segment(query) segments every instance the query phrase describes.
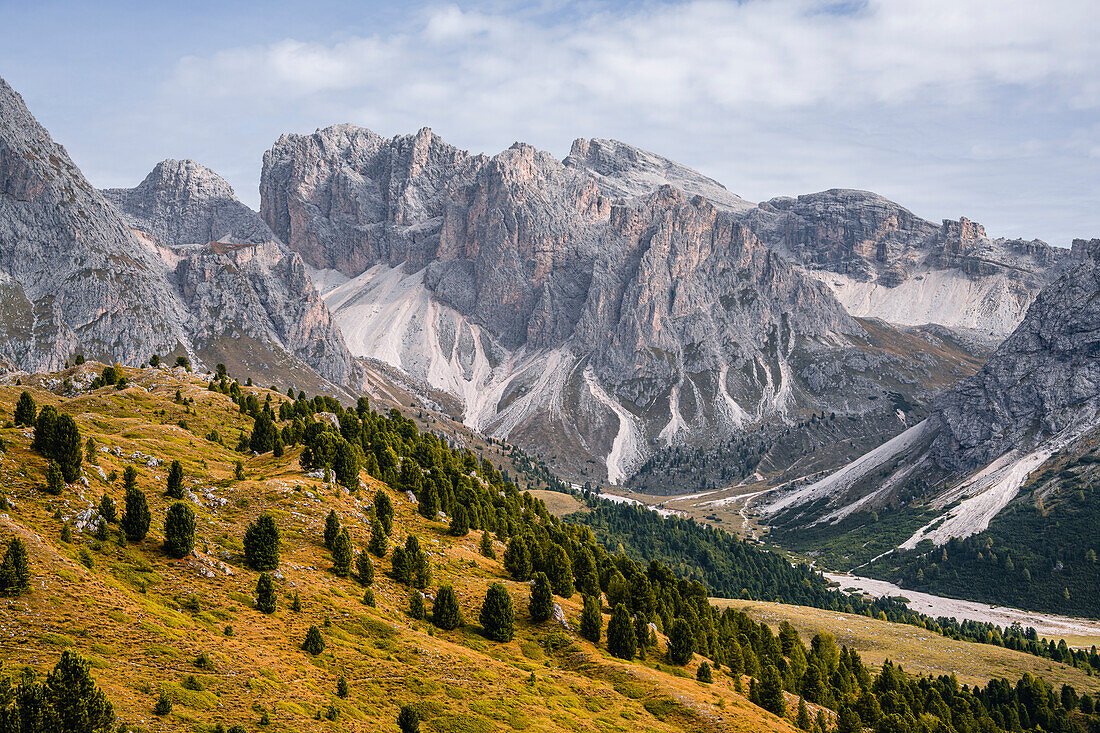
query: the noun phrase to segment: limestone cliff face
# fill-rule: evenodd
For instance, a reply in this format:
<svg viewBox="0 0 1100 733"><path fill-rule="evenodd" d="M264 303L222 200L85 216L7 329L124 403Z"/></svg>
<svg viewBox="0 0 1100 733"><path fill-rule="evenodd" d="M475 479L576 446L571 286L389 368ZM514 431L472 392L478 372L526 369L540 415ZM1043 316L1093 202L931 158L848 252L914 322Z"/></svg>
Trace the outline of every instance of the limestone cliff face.
<svg viewBox="0 0 1100 733"><path fill-rule="evenodd" d="M168 353L187 343L183 309L166 283L166 266L150 243L134 236L109 203L86 180L65 151L30 114L19 95L0 78L0 313L0 353L19 368L31 370L58 369L77 352L106 361L141 362L155 352Z"/></svg>
<svg viewBox="0 0 1100 733"><path fill-rule="evenodd" d="M577 141L565 162L521 142L491 158L459 152L427 131L389 140L347 125L321 130L311 136L283 136L266 155L261 187L265 222L322 275L328 301L354 353L387 362L463 400L468 424L556 458L556 466L577 477L624 481L652 452L679 445L710 445L762 423L781 423L822 410L874 417L866 430L885 437L900 428L892 396L900 390L924 405L936 372L962 376L954 356L896 353L882 347L885 326L872 333L847 313L828 287L791 262L758 233L745 202L708 178L645 151L611 141ZM594 459L604 463L606 472L589 473ZM910 345L910 336L894 333L893 337Z"/></svg>

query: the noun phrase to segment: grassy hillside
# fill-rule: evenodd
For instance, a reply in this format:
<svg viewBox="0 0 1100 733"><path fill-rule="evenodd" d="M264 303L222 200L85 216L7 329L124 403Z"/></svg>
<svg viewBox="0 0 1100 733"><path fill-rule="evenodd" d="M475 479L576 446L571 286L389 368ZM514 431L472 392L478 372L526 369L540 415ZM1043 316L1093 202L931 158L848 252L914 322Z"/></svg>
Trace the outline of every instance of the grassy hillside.
<svg viewBox="0 0 1100 733"><path fill-rule="evenodd" d="M433 564L434 585L454 584L467 625L445 632L408 616L408 590L388 577L389 561L375 558L374 609L363 603L364 588L353 579L336 577L322 537L326 514L334 508L358 548L368 540L367 505L380 484L362 472L363 489L355 495L305 475L298 462L300 448L250 458L205 438L215 430L230 447L253 423L230 399L183 372L125 369L130 387L81 390L103 366L87 364L56 375L34 376L0 386L0 425L9 422L21 390L73 417L83 433L108 451L95 453L97 465L84 464L87 483L70 484L59 497L44 493L46 462L30 449L31 430L0 427L6 450L0 457L0 487L10 506L0 518L0 540L16 534L27 543L34 577L30 594L0 600L0 676L18 677L25 666L45 674L66 648L86 656L121 720L137 731L209 731L215 723L278 731L395 730L400 705L418 708L427 731L794 730L789 723L746 701L725 673L707 685L693 679L698 659L681 669L654 660L626 664L552 620L536 626L526 622L527 587L507 579L500 563L478 554L480 530L458 539L447 534L447 525L422 518L404 494L390 492L396 513L391 543L417 533ZM114 525L105 541L73 528L70 542L61 541L63 526L85 515L105 492L122 506L121 472L133 465L154 519L143 543L121 545ZM260 614L253 602L258 574L244 566L241 553L245 526L263 510L273 514L284 536L275 615ZM197 521L195 553L179 561L162 551L167 463L180 459ZM484 591L493 580L505 583L516 602L517 634L511 643L486 640L476 623ZM299 649L308 626L321 628L326 650L316 658ZM580 596L556 599L575 628ZM161 691L176 701L168 716L152 714ZM276 406L284 397L262 389L245 387L262 402L269 393ZM335 693L341 675L349 682L350 694L343 700ZM243 461L243 479L235 478L235 461ZM205 669L195 663L204 653L211 663ZM302 610L290 610L295 593ZM271 725L257 726L266 713Z"/></svg>

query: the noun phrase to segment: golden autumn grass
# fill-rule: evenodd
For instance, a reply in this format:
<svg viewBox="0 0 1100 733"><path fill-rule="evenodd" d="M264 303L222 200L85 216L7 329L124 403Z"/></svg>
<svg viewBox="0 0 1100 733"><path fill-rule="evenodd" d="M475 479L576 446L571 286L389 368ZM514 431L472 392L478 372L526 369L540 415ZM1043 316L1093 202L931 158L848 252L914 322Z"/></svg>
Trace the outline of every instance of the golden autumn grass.
<svg viewBox="0 0 1100 733"><path fill-rule="evenodd" d="M694 680L696 661L682 670L655 661L623 663L553 622L535 626L526 621L527 587L505 579L501 565L477 554L478 530L463 538L449 537L443 524L423 520L403 494L391 494L397 512L393 542L417 533L433 564L435 584L454 584L468 625L447 633L408 618L406 589L388 578L389 561L376 559L375 609L362 604L363 588L353 579L336 577L321 539L325 515L334 508L359 547L367 542L366 507L379 484L363 473L364 489L354 496L304 476L294 449L281 458L243 456L203 437L216 430L229 447L252 424L226 396L209 392L203 382L182 372L126 369L129 389L108 387L66 398L57 396L66 377L78 383L103 367L89 363L57 375L23 376L24 385L0 384L0 424L9 421L19 392L29 388L39 405L52 404L75 418L85 436L121 453L97 453L98 466L85 464L88 485L74 484L57 498L43 493L45 463L31 451L29 430L0 428L7 450L0 457L0 491L12 504L0 521L0 540L16 533L27 541L35 578L30 594L0 601L0 674L15 676L26 666L44 674L67 647L86 656L121 719L141 731L208 731L215 723L244 725L251 732L266 711L273 731L393 731L399 706L409 704L421 711L424 731L792 731L792 725L748 703L721 672L710 686ZM149 537L138 545L119 546L115 527L106 543L75 531L71 543L61 542L62 523L108 494L122 507L121 482L101 479L134 464L154 518ZM241 562L243 530L262 511L273 513L283 533L277 613L266 616L252 607L257 575ZM169 559L162 550L167 461L183 462L186 488L199 496L195 555L181 560ZM482 637L476 623L480 602L489 583L504 581L516 602L517 632L514 642L499 645ZM314 658L298 648L311 623L322 629L326 650ZM151 712L160 690L176 700L171 714L160 718ZM559 601L569 619L580 616L579 597ZM351 693L345 700L335 694L340 675L349 681ZM160 467L129 458L136 452L166 461ZM194 661L205 652L214 669L199 669ZM206 493L228 500L225 506L209 507ZM284 398L261 388L245 388L274 401ZM244 462L245 479L233 477L236 460ZM300 594L301 612L289 610L293 593Z"/></svg>

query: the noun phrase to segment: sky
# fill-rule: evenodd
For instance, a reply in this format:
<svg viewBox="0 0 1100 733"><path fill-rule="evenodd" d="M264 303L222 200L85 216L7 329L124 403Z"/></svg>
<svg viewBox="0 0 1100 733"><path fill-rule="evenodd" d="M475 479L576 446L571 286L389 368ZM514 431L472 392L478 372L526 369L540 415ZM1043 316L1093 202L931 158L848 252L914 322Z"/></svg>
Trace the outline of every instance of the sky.
<svg viewBox="0 0 1100 733"><path fill-rule="evenodd" d="M492 155L521 140L564 157L576 137L616 138L690 165L753 202L838 187L873 190L934 221L964 216L984 224L990 234L1068 245L1074 237L1100 237L1100 19L1095 0L871 0L853 1L769 0L662 2L311 2L33 2L0 0L0 72L97 187L134 186L163 158L192 158L226 177L244 202L256 207L263 153L284 133L303 133L349 121L390 137L430 127L452 145Z"/></svg>

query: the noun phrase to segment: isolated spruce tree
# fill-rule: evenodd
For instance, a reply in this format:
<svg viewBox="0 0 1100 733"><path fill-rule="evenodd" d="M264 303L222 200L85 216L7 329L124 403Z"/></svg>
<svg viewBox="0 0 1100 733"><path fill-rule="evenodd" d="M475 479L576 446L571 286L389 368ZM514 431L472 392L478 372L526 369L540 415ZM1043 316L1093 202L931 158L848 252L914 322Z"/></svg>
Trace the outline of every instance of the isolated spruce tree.
<svg viewBox="0 0 1100 733"><path fill-rule="evenodd" d="M387 535L378 517L372 520L370 540L368 546L370 552L380 558L385 557L388 550L388 546Z"/></svg>
<svg viewBox="0 0 1100 733"><path fill-rule="evenodd" d="M681 666L686 665L691 659L694 653L694 637L690 626L687 621L682 618L677 618L673 623L668 640L668 649L669 661L673 664Z"/></svg>
<svg viewBox="0 0 1100 733"><path fill-rule="evenodd" d="M402 733L419 733L419 724L420 720L419 715L416 710L409 706L402 706L399 713L397 720L398 725Z"/></svg>
<svg viewBox="0 0 1100 733"><path fill-rule="evenodd" d="M628 661L633 659L636 653L637 646L632 619L629 612L624 604L618 604L615 609L608 624L607 635L608 651L614 656Z"/></svg>
<svg viewBox="0 0 1100 733"><path fill-rule="evenodd" d="M188 555L194 549L195 517L189 505L181 501L177 501L171 505L167 511L165 522L165 550L169 556L176 558L182 558Z"/></svg>
<svg viewBox="0 0 1100 733"><path fill-rule="evenodd" d="M121 527L128 540L134 542L141 542L148 533L151 519L151 515L144 492L132 485L133 479L132 467L128 466L125 473L131 477L127 481L128 488L125 497L125 504Z"/></svg>
<svg viewBox="0 0 1100 733"><path fill-rule="evenodd" d="M580 626L580 633L582 637L595 644L599 644L602 634L602 617L599 596L588 595L584 597Z"/></svg>
<svg viewBox="0 0 1100 733"><path fill-rule="evenodd" d="M345 699L349 696L350 692L348 683L345 677L342 674L338 679L336 691L338 698Z"/></svg>
<svg viewBox="0 0 1100 733"><path fill-rule="evenodd" d="M37 406L32 396L27 391L23 391L20 396L17 403L14 414L14 424L18 427L31 427L35 426L37 415Z"/></svg>
<svg viewBox="0 0 1100 733"><path fill-rule="evenodd" d="M504 552L503 561L505 569L515 581L524 582L528 580L532 571L531 557L524 538L520 536L513 536L509 541Z"/></svg>
<svg viewBox="0 0 1100 733"><path fill-rule="evenodd" d="M762 672L759 693L761 707L778 716L783 717L786 712L786 702L783 694L782 679L776 667L771 662L765 662Z"/></svg>
<svg viewBox="0 0 1100 733"><path fill-rule="evenodd" d="M103 543L109 539L109 525L103 517L98 517L96 524L95 538Z"/></svg>
<svg viewBox="0 0 1100 733"><path fill-rule="evenodd" d="M493 583L488 590L479 615L479 621L483 628L485 634L489 639L500 642L507 642L512 640L514 633L514 611L511 597L504 585L500 583Z"/></svg>
<svg viewBox="0 0 1100 733"><path fill-rule="evenodd" d="M462 617L456 594L452 586L444 584L437 592L432 609L432 623L439 628L452 631L463 623Z"/></svg>
<svg viewBox="0 0 1100 733"><path fill-rule="evenodd" d="M364 549L358 553L356 560L356 576L361 585L367 586L372 585L374 578L374 565L367 550Z"/></svg>
<svg viewBox="0 0 1100 733"><path fill-rule="evenodd" d="M495 559L496 555L491 534L488 529L483 529L481 535L479 546L479 551L481 555L489 559Z"/></svg>
<svg viewBox="0 0 1100 733"><path fill-rule="evenodd" d="M46 405L41 408L34 424L32 447L34 451L47 458L52 458L52 448L54 444L54 432L58 416L56 409L51 405Z"/></svg>
<svg viewBox="0 0 1100 733"><path fill-rule="evenodd" d="M274 581L272 576L269 573L265 572L260 574L257 582L256 591L256 606L258 610L266 614L275 613L277 604Z"/></svg>
<svg viewBox="0 0 1100 733"><path fill-rule="evenodd" d="M426 612L423 595L419 590L411 589L408 596L409 612L410 617L416 620L424 620L426 616Z"/></svg>
<svg viewBox="0 0 1100 733"><path fill-rule="evenodd" d="M249 439L249 449L257 453L266 453L273 450L276 433L276 429L273 421L270 415L265 411L260 411L257 415L254 422L253 430Z"/></svg>
<svg viewBox="0 0 1100 733"><path fill-rule="evenodd" d="M60 467L54 460L49 460L47 467L47 474L46 493L56 496L64 492L65 483L64 478Z"/></svg>
<svg viewBox="0 0 1100 733"><path fill-rule="evenodd" d="M123 488L126 493L137 487L136 486L136 479L137 475L134 466L127 466L123 472Z"/></svg>
<svg viewBox="0 0 1100 733"><path fill-rule="evenodd" d="M466 536L469 532L469 523L466 509L463 505L457 504L454 508L452 517L449 528L449 533L454 536L461 537Z"/></svg>
<svg viewBox="0 0 1100 733"><path fill-rule="evenodd" d="M387 538L392 532L393 526L394 510L392 502L385 490L379 489L375 495L374 501L375 515L382 527Z"/></svg>
<svg viewBox="0 0 1100 733"><path fill-rule="evenodd" d="M530 590L529 608L530 618L533 623L540 623L549 619L552 614L553 607L552 590L548 579L545 573L540 572L536 574Z"/></svg>
<svg viewBox="0 0 1100 733"><path fill-rule="evenodd" d="M14 535L9 541L3 559L0 563L0 595L14 596L29 591L31 577L26 546L23 540Z"/></svg>
<svg viewBox="0 0 1100 733"><path fill-rule="evenodd" d="M72 417L67 414L61 414L57 419L54 426L52 444L49 456L58 462L67 483L72 483L78 480L83 459L83 442L78 427Z"/></svg>
<svg viewBox="0 0 1100 733"><path fill-rule="evenodd" d="M254 569L258 571L272 571L278 569L281 540L280 532L271 514L263 513L253 522L248 525L244 538L245 561Z"/></svg>
<svg viewBox="0 0 1100 733"><path fill-rule="evenodd" d="M574 592L573 575L572 566L565 550L561 545L553 544L547 554L547 574L555 594L564 598L570 598Z"/></svg>
<svg viewBox="0 0 1100 733"><path fill-rule="evenodd" d="M703 662L695 672L695 679L696 679L709 685L712 682L714 682L714 674L710 667L710 662Z"/></svg>
<svg viewBox="0 0 1100 733"><path fill-rule="evenodd" d="M181 463L177 460L173 460L168 473L166 495L170 498L178 500L183 499L183 471Z"/></svg>
<svg viewBox="0 0 1100 733"><path fill-rule="evenodd" d="M62 733L95 733L109 730L115 721L115 714L111 702L96 684L89 671L90 665L86 660L70 650L65 650L52 671L47 675L43 685L44 697L56 715L57 727L52 729Z"/></svg>
<svg viewBox="0 0 1100 733"><path fill-rule="evenodd" d="M409 535L406 540L404 548L405 560L407 568L407 582L417 588L423 589L431 583L431 573L430 564L426 553L421 549L418 537L414 535Z"/></svg>
<svg viewBox="0 0 1100 733"><path fill-rule="evenodd" d="M310 654L315 656L320 654L325 649L325 643L320 631L316 625L311 625L308 630L305 637L301 648Z"/></svg>
<svg viewBox="0 0 1100 733"><path fill-rule="evenodd" d="M332 547L333 569L336 575L342 577L346 577L350 574L353 560L353 546L348 532L345 527L337 536L333 543Z"/></svg>
<svg viewBox="0 0 1100 733"><path fill-rule="evenodd" d="M98 508L98 515L110 524L117 522L117 508L115 503L110 496L104 493L101 498Z"/></svg>
<svg viewBox="0 0 1100 733"><path fill-rule="evenodd" d="M334 509L330 509L330 511L326 518L323 540L325 547L331 551L334 545L333 544L341 529L339 518Z"/></svg>

